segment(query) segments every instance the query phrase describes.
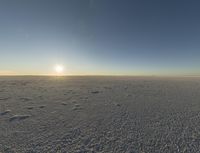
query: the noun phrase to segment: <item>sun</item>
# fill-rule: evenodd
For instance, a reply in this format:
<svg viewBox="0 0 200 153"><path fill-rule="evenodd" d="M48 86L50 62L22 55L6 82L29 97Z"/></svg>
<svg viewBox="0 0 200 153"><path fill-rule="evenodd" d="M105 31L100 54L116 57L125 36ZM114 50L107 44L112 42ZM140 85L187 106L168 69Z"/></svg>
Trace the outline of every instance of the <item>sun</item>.
<svg viewBox="0 0 200 153"><path fill-rule="evenodd" d="M59 74L63 73L64 67L61 65L56 65L54 68L57 74Z"/></svg>

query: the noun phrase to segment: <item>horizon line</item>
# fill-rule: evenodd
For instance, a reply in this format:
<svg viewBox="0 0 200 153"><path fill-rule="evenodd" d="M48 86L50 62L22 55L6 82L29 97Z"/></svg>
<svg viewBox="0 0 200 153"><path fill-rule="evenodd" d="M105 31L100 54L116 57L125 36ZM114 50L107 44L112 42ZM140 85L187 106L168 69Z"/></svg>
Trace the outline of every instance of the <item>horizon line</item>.
<svg viewBox="0 0 200 153"><path fill-rule="evenodd" d="M85 74L67 75L68 74L63 75L47 74L9 74L11 75L7 74L0 74L0 77L26 77L24 76L29 77L74 77L78 76L83 77L99 77L97 76L106 77L200 77L200 75L136 75L120 74L116 74L112 75L111 73L111 75L107 74Z"/></svg>

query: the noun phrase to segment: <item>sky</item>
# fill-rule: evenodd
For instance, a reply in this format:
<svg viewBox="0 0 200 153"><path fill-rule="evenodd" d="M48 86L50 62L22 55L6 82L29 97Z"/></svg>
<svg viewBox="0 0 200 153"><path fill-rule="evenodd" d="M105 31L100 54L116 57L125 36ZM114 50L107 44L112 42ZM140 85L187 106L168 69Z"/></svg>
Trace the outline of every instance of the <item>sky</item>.
<svg viewBox="0 0 200 153"><path fill-rule="evenodd" d="M58 64L63 65L64 69L64 74L69 75L200 75L200 0L0 0L0 75L48 75L55 74L54 66Z"/></svg>

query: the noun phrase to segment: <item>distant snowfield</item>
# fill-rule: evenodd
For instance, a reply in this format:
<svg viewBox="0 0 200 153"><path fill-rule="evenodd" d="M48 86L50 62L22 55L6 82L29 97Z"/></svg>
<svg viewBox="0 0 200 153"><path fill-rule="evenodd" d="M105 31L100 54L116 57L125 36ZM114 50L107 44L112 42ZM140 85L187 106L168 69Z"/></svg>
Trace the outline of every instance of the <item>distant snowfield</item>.
<svg viewBox="0 0 200 153"><path fill-rule="evenodd" d="M98 152L103 153L166 153L177 152L194 153L200 150L200 78L173 78L139 77L0 77L0 152L5 153L94 153Z"/></svg>

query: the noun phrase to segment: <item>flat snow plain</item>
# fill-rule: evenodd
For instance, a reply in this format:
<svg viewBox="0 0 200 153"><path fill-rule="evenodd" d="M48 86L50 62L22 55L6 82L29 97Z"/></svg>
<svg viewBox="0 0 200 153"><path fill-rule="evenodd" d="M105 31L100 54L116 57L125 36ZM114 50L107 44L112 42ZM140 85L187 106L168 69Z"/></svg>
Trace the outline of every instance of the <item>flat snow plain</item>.
<svg viewBox="0 0 200 153"><path fill-rule="evenodd" d="M180 153L197 153L200 149L200 78L190 78L186 77L179 78L139 77L77 77L73 76L65 77L32 77L0 77L0 152L3 153Z"/></svg>

